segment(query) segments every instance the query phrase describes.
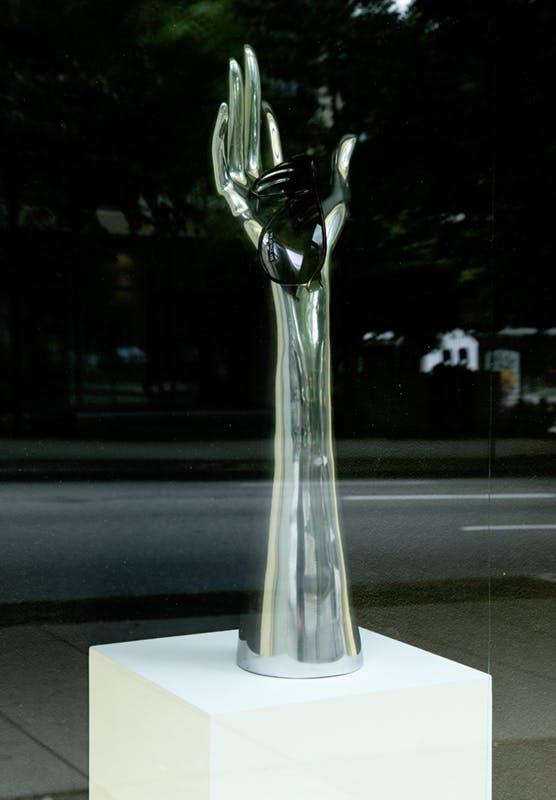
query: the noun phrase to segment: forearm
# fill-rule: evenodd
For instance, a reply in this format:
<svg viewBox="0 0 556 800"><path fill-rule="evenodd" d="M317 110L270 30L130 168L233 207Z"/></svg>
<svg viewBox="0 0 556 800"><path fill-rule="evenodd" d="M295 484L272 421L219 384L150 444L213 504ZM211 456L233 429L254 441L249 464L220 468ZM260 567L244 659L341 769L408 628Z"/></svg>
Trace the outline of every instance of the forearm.
<svg viewBox="0 0 556 800"><path fill-rule="evenodd" d="M296 297L273 284L273 296L277 327L277 356L275 390L276 424L275 447L276 477L281 480L308 483L334 480L330 384L329 311L328 288L324 286L308 293L304 288Z"/></svg>
<svg viewBox="0 0 556 800"><path fill-rule="evenodd" d="M304 661L311 664L310 674L335 674L335 670L350 671L358 653L358 640L352 619L337 504L331 418L329 329L329 300L326 285L310 293L303 289L297 298L277 286L273 287L277 326L275 469L260 637L260 654L264 657L284 654L299 662L292 675L297 675ZM318 663L322 665L322 672L316 673Z"/></svg>

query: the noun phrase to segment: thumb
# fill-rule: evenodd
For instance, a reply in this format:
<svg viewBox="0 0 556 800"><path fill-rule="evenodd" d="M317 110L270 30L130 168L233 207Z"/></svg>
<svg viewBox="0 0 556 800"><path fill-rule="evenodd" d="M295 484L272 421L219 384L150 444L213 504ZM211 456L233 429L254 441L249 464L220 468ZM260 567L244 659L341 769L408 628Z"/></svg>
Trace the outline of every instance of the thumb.
<svg viewBox="0 0 556 800"><path fill-rule="evenodd" d="M351 158L358 138L352 134L347 134L342 137L333 154L332 163L332 182L335 189L341 189L347 185Z"/></svg>

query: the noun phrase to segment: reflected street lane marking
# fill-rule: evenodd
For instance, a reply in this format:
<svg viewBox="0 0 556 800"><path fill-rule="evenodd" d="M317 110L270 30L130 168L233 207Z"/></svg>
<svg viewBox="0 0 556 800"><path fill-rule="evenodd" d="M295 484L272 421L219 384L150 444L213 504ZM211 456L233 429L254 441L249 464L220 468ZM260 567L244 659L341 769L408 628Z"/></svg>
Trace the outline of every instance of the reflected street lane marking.
<svg viewBox="0 0 556 800"><path fill-rule="evenodd" d="M464 526L459 529L466 532L472 531L514 531L537 530L556 530L556 524L515 524L513 525L486 525Z"/></svg>
<svg viewBox="0 0 556 800"><path fill-rule="evenodd" d="M469 493L465 494L384 494L362 495L348 495L343 497L344 500L353 501L410 501L445 500L510 500L533 499L551 499L556 497L556 493Z"/></svg>

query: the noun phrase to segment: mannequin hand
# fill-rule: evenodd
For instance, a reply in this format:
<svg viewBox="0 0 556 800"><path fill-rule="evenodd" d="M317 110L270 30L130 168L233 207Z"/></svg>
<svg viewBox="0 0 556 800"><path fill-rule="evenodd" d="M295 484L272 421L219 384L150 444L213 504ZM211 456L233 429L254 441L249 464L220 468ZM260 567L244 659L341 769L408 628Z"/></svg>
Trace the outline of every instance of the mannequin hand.
<svg viewBox="0 0 556 800"><path fill-rule="evenodd" d="M215 182L218 193L224 197L233 215L238 217L250 241L257 247L262 229L261 220L257 218L256 199L250 195L250 189L260 175L284 161L278 124L270 106L261 100L260 75L255 53L249 45L244 45L244 79L239 65L233 58L229 62L229 101L220 105L212 140L212 158ZM331 193L322 203L325 219L328 254L332 251L338 239L347 214L349 164L357 138L352 134L342 138L333 155L332 162ZM270 153L268 163L263 163L261 152L261 133L268 140Z"/></svg>

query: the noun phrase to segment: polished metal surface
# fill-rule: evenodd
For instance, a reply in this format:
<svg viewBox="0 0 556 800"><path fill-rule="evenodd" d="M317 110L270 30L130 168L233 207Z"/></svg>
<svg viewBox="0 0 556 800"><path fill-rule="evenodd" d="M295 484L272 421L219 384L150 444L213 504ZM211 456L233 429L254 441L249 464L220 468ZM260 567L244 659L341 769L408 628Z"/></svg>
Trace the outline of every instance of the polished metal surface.
<svg viewBox="0 0 556 800"><path fill-rule="evenodd" d="M258 607L242 621L237 663L243 668L259 674L293 678L311 678L338 675L356 670L362 665L359 636L351 606L336 491L332 418L329 332L330 286L330 255L344 224L347 207L349 161L356 141L354 136L345 136L333 155L331 195L323 202L328 250L322 270L310 287L289 288L271 283L278 337L275 391L276 413L274 481L264 585ZM229 102L221 105L214 130L212 152L216 187L256 248L263 227L256 215L256 204L248 190L265 170L284 161L278 125L270 107L261 102L259 70L253 50L245 46L245 82L237 62L230 60ZM268 164L263 154L263 140L267 143Z"/></svg>
<svg viewBox="0 0 556 800"><path fill-rule="evenodd" d="M273 284L272 289L278 329L278 351L275 390L276 406L275 465L266 570L260 612L246 617L241 628L237 663L250 671L284 677L313 677L335 675L353 671L361 665L359 637L351 610L336 491L330 396L329 293L325 273L322 288L311 292L302 290L297 297L284 291L279 285Z"/></svg>

